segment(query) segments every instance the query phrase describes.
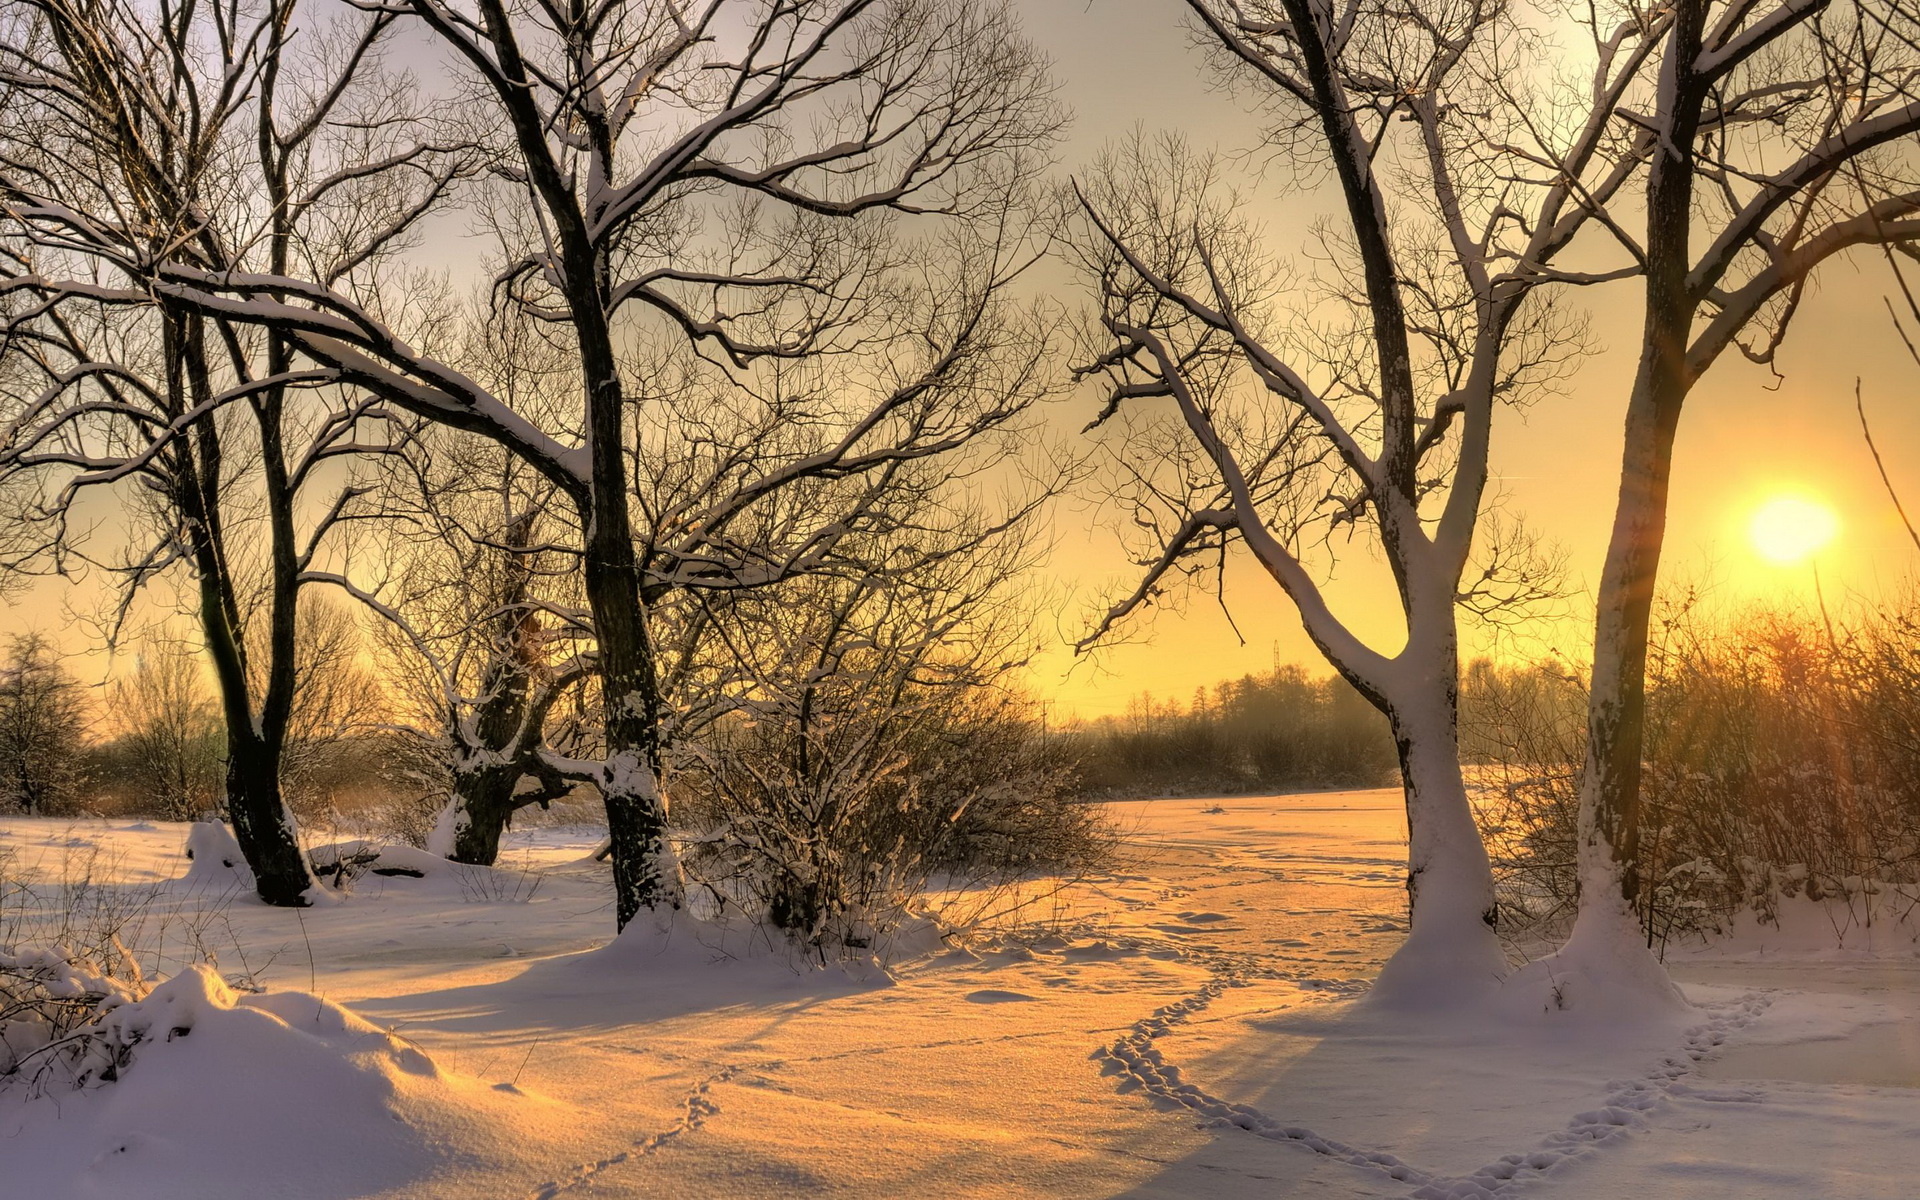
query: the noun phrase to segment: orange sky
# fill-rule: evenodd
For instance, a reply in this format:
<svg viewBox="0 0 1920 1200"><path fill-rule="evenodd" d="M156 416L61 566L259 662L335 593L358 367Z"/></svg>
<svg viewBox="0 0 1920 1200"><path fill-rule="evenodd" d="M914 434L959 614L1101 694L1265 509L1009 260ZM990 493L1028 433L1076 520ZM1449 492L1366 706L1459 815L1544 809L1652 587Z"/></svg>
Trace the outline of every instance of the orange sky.
<svg viewBox="0 0 1920 1200"><path fill-rule="evenodd" d="M1664 578L1714 579L1719 601L1734 607L1752 599L1812 600L1810 567L1774 567L1752 549L1745 529L1753 511L1770 496L1789 489L1824 498L1842 517L1840 536L1817 558L1829 603L1851 591L1878 595L1906 580L1917 555L1888 502L1852 412L1854 379L1858 374L1880 451L1910 507L1920 506L1920 371L1899 344L1881 300L1892 280L1880 259L1865 255L1828 266L1778 359L1784 382L1730 350L1695 390L1680 429ZM1629 282L1583 292L1602 353L1582 367L1565 396L1547 398L1528 412L1503 411L1495 427L1493 469L1511 510L1568 551L1572 582L1583 587L1597 575L1612 517L1627 389L1634 365L1640 318L1638 284ZM1256 128L1233 99L1208 90L1202 57L1189 46L1176 0L1026 0L1028 29L1053 57L1065 99L1077 112L1066 169L1132 128L1181 128L1195 145L1250 146ZM1244 558L1229 574L1227 598L1246 643L1240 643L1212 600L1194 597L1181 615L1165 614L1151 626L1151 641L1104 650L1090 665L1060 651L1042 663L1035 684L1056 700L1056 711L1091 716L1120 713L1142 689L1185 701L1197 686L1269 667L1276 658L1322 666L1283 595ZM1397 643L1397 601L1378 562L1342 562L1329 589L1339 613L1385 648ZM1115 541L1083 513L1065 520L1057 570L1093 594L1117 591L1127 580ZM1542 633L1538 644L1584 657L1591 630L1580 619ZM1277 205L1266 219L1277 249L1293 251L1302 222ZM1077 428L1092 411L1093 400L1080 399L1069 423ZM1467 653L1488 649L1485 639L1466 629Z"/></svg>
<svg viewBox="0 0 1920 1200"><path fill-rule="evenodd" d="M1744 524L1760 502L1787 489L1825 498L1842 516L1841 535L1818 559L1828 598L1883 592L1907 578L1916 556L1885 498L1852 413L1853 378L1859 374L1883 454L1906 497L1920 507L1920 372L1895 340L1881 300L1889 277L1876 258L1830 265L1780 356L1783 383L1730 352L1695 391L1680 432L1666 577L1712 575L1726 600L1811 597L1811 569L1768 565L1748 545ZM1061 165L1071 172L1104 144L1138 125L1150 130L1178 127L1197 145L1233 149L1250 145L1255 127L1230 98L1208 91L1200 56L1189 47L1176 0L1021 0L1029 32L1054 60L1062 97L1078 114ZM1512 510L1567 549L1575 583L1595 577L1612 513L1625 395L1639 326L1638 285L1627 283L1584 293L1603 352L1582 368L1565 396L1549 397L1527 413L1503 412L1495 430L1494 469ZM1210 601L1199 599L1134 631L1149 637L1077 661L1062 648L1038 663L1033 684L1060 716L1117 714L1142 690L1184 700L1199 686L1267 667L1277 658L1322 667L1283 595L1244 561L1230 575L1228 598L1246 641L1242 644ZM1071 505L1062 512L1053 576L1077 591L1058 626L1071 639L1087 604L1130 583L1118 546L1098 515ZM1336 606L1359 631L1391 647L1398 608L1380 564L1357 558L1342 563L1329 590ZM62 613L66 590L43 584L11 613L10 623L38 627L80 647L84 635ZM1302 210L1298 200L1275 203L1267 218L1279 248L1293 250ZM1589 633L1581 622L1571 622L1544 635L1543 644L1581 655ZM1092 412L1092 398L1080 396L1059 416L1062 429L1077 429ZM450 229L444 244L429 248L449 264L473 253Z"/></svg>

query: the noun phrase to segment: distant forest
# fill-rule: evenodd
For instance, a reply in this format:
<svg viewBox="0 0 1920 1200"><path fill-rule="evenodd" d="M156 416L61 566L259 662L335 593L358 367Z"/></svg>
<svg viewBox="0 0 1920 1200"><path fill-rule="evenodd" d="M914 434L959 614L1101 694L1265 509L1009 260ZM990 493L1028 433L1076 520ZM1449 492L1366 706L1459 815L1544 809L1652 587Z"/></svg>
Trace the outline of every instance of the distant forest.
<svg viewBox="0 0 1920 1200"><path fill-rule="evenodd" d="M1339 676L1315 678L1296 665L1277 665L1272 671L1198 689L1190 705L1141 694L1124 715L1070 725L1065 736L1073 747L1085 793L1096 798L1255 793L1325 787L1383 786L1393 782L1397 758L1385 718Z"/></svg>

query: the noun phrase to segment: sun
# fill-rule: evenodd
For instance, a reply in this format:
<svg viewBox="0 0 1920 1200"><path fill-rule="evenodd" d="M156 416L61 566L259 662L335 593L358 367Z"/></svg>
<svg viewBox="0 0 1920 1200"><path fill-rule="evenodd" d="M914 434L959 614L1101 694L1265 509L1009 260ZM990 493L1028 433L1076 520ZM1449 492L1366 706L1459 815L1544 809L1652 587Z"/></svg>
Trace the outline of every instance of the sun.
<svg viewBox="0 0 1920 1200"><path fill-rule="evenodd" d="M1761 557L1777 565L1786 566L1801 562L1827 545L1840 531L1840 518L1830 506L1802 495L1779 495L1765 502L1755 511L1748 528L1750 542Z"/></svg>

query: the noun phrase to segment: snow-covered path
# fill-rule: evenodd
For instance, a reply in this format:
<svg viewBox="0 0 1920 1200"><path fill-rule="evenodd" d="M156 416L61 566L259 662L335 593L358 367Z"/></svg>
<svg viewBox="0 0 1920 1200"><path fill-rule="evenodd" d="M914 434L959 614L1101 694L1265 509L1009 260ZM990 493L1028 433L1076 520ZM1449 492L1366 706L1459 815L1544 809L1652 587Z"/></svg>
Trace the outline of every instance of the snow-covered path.
<svg viewBox="0 0 1920 1200"><path fill-rule="evenodd" d="M204 1130L186 1108L164 1138L208 1137L206 1173L127 1187L143 1150L89 1147L86 1110L0 1141L0 1180L35 1180L33 1196L543 1197L1276 1197L1911 1197L1920 1193L1920 963L1910 946L1880 944L1873 953L1688 953L1675 966L1701 1009L1690 1028L1572 1031L1384 1023L1347 1005L1403 934L1398 793L1365 792L1116 805L1136 833L1137 861L1083 886L1049 914L1056 932L1033 941L942 953L866 981L755 958L725 960L692 940L589 954L609 920L598 868L579 862L593 831L545 831L520 843L516 870L474 881L365 880L356 897L297 920L252 905L162 900L196 916L204 943L227 935L266 984L318 991L399 1034L490 1099L470 1127L396 1103L395 1116L435 1143L404 1182L358 1178L350 1153L326 1176L220 1182L219 1099L206 1098ZM0 834L25 872L72 873L74 857L108 846L95 877L161 879L177 872L178 829L8 821ZM316 1103L312 1138L333 1128Z"/></svg>

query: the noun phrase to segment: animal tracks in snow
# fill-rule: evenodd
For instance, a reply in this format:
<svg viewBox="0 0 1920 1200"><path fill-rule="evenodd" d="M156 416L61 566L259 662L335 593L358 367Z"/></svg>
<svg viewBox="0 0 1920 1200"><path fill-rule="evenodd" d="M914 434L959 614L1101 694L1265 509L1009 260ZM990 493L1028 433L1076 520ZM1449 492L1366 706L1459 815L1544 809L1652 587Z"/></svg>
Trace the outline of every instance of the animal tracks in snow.
<svg viewBox="0 0 1920 1200"><path fill-rule="evenodd" d="M566 1193L592 1184L597 1176L612 1167L650 1155L674 1140L699 1128L707 1118L721 1111L709 1094L713 1085L729 1081L743 1068L738 1063L723 1068L704 1078L687 1095L682 1116L671 1126L634 1142L628 1147L604 1158L576 1166L567 1176L540 1185L530 1192L527 1200L552 1200Z"/></svg>
<svg viewBox="0 0 1920 1200"><path fill-rule="evenodd" d="M1321 1154L1407 1182L1425 1182L1431 1177L1390 1154L1367 1151L1317 1134L1303 1127L1283 1125L1248 1105L1229 1103L1184 1080L1178 1067L1168 1063L1154 1041L1207 1007L1229 987L1245 985L1244 975L1220 973L1189 997L1155 1010L1109 1046L1099 1049L1090 1057L1105 1061L1102 1073L1125 1075L1118 1088L1122 1093L1139 1090L1162 1106L1183 1108L1201 1115L1210 1126L1239 1128L1269 1140L1295 1142Z"/></svg>
<svg viewBox="0 0 1920 1200"><path fill-rule="evenodd" d="M1525 1152L1506 1154L1462 1177L1419 1168L1391 1153L1354 1145L1276 1118L1249 1105L1228 1101L1187 1080L1156 1043L1166 1034L1194 1018L1230 988L1245 986L1258 976L1275 977L1279 973L1227 966L1192 994L1157 1009L1090 1057L1103 1063L1102 1074L1121 1076L1119 1092L1141 1092L1154 1104L1199 1115L1203 1127L1236 1128L1268 1140L1298 1144L1318 1154L1411 1185L1410 1200L1495 1200L1526 1180L1540 1178L1564 1164L1620 1142L1642 1129L1676 1096L1729 1103L1754 1103L1762 1094L1751 1088L1696 1088L1684 1081L1732 1034L1755 1020L1772 1003L1769 994L1754 993L1708 1008L1705 1021L1685 1031L1680 1048L1643 1077L1610 1084L1602 1104L1574 1115L1565 1126ZM1352 981L1290 980L1302 988L1350 993L1365 988Z"/></svg>

